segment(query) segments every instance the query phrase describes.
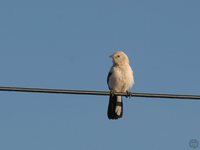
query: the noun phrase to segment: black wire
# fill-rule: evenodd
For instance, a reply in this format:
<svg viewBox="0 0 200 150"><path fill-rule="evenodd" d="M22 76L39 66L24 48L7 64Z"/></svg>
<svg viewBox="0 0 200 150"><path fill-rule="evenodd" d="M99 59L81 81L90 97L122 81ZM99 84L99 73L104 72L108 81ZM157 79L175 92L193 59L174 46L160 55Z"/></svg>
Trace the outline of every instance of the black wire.
<svg viewBox="0 0 200 150"><path fill-rule="evenodd" d="M79 90L73 90L55 89L50 89L34 88L30 88L12 87L0 87L0 91L15 92L29 92L42 93L46 93L63 94L71 94L88 95L110 95L110 92L106 91L97 91ZM177 99L187 99L200 100L200 95L185 95L169 94L165 94L141 93L126 93L116 92L115 95L123 96L138 97L155 98L160 98Z"/></svg>

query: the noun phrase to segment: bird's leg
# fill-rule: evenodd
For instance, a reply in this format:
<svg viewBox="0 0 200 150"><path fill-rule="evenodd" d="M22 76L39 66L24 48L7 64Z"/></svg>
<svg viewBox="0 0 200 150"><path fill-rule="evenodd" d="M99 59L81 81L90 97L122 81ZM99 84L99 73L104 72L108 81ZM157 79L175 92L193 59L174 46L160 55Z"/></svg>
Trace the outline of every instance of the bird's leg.
<svg viewBox="0 0 200 150"><path fill-rule="evenodd" d="M127 93L126 98L129 98L127 97L131 98L132 94L131 92L127 90L126 93Z"/></svg>
<svg viewBox="0 0 200 150"><path fill-rule="evenodd" d="M115 91L114 90L110 90L110 95L113 97L115 95Z"/></svg>

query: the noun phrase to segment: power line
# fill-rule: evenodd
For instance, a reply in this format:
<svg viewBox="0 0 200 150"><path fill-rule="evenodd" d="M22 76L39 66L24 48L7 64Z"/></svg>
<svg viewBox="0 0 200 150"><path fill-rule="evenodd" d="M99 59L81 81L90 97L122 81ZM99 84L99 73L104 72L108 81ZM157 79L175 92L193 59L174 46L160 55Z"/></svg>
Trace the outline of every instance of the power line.
<svg viewBox="0 0 200 150"><path fill-rule="evenodd" d="M78 90L73 90L55 89L50 89L34 88L30 88L12 87L0 87L0 91L15 92L27 92L42 93L46 93L63 94L71 94L88 95L102 95L100 96L110 95L110 92L106 91L96 91ZM131 93L129 94L120 92L116 92L115 95L124 96L138 97L155 98L160 98L177 99L185 99L200 100L200 95L187 95L169 94L165 94L141 93Z"/></svg>

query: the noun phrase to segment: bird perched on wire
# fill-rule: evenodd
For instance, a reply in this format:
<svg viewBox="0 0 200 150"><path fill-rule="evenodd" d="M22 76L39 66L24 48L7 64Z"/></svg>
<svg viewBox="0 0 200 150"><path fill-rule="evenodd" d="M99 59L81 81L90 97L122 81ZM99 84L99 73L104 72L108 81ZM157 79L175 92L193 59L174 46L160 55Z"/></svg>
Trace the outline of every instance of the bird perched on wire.
<svg viewBox="0 0 200 150"><path fill-rule="evenodd" d="M122 118L123 114L123 105L122 96L117 96L113 93L118 92L127 92L128 94L128 90L133 86L134 82L134 77L133 72L129 63L129 59L127 55L122 51L117 51L113 55L109 56L111 57L113 62L113 66L111 68L107 77L107 82L108 86L111 91L110 97L109 100L107 115L109 119L117 119Z"/></svg>

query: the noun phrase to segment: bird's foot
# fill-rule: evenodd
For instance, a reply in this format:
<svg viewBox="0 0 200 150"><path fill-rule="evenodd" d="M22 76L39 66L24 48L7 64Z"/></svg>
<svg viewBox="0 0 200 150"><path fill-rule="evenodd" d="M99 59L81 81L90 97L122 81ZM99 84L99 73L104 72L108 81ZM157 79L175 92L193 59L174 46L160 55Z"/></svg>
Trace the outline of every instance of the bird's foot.
<svg viewBox="0 0 200 150"><path fill-rule="evenodd" d="M115 95L115 91L113 90L112 91L111 89L110 94L112 97Z"/></svg>
<svg viewBox="0 0 200 150"><path fill-rule="evenodd" d="M126 94L126 98L131 98L132 94L131 92L127 91L126 90L127 96Z"/></svg>

